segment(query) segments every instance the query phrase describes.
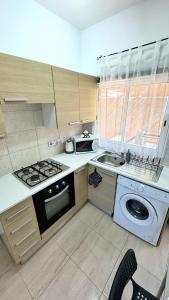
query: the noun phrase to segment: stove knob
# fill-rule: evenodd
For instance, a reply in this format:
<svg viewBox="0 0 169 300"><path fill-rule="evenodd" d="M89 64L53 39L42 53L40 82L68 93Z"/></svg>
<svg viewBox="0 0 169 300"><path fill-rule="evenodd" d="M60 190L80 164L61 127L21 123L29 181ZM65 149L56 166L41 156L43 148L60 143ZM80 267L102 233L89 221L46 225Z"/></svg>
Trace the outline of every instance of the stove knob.
<svg viewBox="0 0 169 300"><path fill-rule="evenodd" d="M51 189L49 189L48 192L50 194L52 194L53 190Z"/></svg>
<svg viewBox="0 0 169 300"><path fill-rule="evenodd" d="M142 184L140 184L137 189L139 192L143 192L144 190L144 185Z"/></svg>
<svg viewBox="0 0 169 300"><path fill-rule="evenodd" d="M57 183L55 187L57 191L58 189L59 191L59 185Z"/></svg>
<svg viewBox="0 0 169 300"><path fill-rule="evenodd" d="M66 184L66 182L64 181L62 181L62 185L65 186Z"/></svg>

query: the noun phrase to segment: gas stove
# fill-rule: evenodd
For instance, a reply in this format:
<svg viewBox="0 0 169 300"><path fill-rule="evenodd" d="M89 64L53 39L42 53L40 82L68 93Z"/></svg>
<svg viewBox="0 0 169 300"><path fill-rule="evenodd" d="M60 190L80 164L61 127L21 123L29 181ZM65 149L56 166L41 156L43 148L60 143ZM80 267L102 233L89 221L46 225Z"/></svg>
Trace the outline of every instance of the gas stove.
<svg viewBox="0 0 169 300"><path fill-rule="evenodd" d="M22 168L14 172L13 174L24 183L28 186L31 187L33 187L42 182L53 176L54 176L68 169L69 167L51 159L47 159L36 163L32 165Z"/></svg>

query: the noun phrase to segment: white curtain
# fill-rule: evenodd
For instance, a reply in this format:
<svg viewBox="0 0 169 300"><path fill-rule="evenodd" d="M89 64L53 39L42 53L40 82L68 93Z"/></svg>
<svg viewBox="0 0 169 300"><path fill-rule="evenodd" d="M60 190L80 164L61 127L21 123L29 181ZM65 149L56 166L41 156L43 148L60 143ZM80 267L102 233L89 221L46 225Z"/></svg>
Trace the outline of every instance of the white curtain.
<svg viewBox="0 0 169 300"><path fill-rule="evenodd" d="M128 148L141 155L159 156L163 156L163 147L160 145L165 144L166 134L166 128L163 127L166 114L167 101L169 94L169 39L151 44L103 58L99 60L100 75L99 94L99 105L98 118L99 116L98 128L100 140L100 145L107 149L117 151L127 151Z"/></svg>

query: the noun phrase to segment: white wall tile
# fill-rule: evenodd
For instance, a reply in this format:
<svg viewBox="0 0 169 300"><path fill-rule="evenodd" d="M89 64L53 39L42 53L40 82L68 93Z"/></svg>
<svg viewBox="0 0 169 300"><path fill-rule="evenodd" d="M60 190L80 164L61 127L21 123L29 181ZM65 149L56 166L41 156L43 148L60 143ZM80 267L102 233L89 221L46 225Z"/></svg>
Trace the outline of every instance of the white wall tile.
<svg viewBox="0 0 169 300"><path fill-rule="evenodd" d="M0 139L0 156L5 155L9 154L8 153L6 142L6 140L4 139Z"/></svg>
<svg viewBox="0 0 169 300"><path fill-rule="evenodd" d="M6 139L7 144L9 153L17 152L17 151L29 148L36 147L37 145L37 138L36 131L37 130L34 129L30 130L22 131L10 134L9 133Z"/></svg>
<svg viewBox="0 0 169 300"><path fill-rule="evenodd" d="M10 159L8 155L4 155L6 156L1 156L0 159L0 176L7 174L11 172L13 172L12 164L11 163Z"/></svg>
<svg viewBox="0 0 169 300"><path fill-rule="evenodd" d="M35 148L31 148L20 151L10 154L10 157L12 164L14 170L20 169L21 167L25 167L34 163L37 161L41 160L40 159L38 147L33 147Z"/></svg>
<svg viewBox="0 0 169 300"><path fill-rule="evenodd" d="M82 125L74 125L70 126L67 126L61 129L60 130L60 136L63 141L65 141L67 138L72 137L76 135L77 135L81 134L83 130L82 127L83 129Z"/></svg>
<svg viewBox="0 0 169 300"><path fill-rule="evenodd" d="M48 144L42 144L44 145L40 145L39 148L40 158L41 160L44 159L51 157L64 151L64 147L63 144L59 144L53 147L48 147Z"/></svg>
<svg viewBox="0 0 169 300"><path fill-rule="evenodd" d="M31 129L35 128L33 113L30 111L17 111L15 112L4 112L5 123L6 131L7 133L11 133L19 131Z"/></svg>
<svg viewBox="0 0 169 300"><path fill-rule="evenodd" d="M52 128L40 127L36 129L38 142L39 145L47 143L46 144L51 140L54 139L58 139L59 137L59 132L57 128Z"/></svg>

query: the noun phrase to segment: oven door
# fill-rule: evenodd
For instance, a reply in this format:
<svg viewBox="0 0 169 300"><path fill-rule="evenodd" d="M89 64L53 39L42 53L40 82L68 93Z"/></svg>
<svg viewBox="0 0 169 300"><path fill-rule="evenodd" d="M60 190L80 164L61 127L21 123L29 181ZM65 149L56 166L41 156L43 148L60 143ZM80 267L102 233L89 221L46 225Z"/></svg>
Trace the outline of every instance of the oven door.
<svg viewBox="0 0 169 300"><path fill-rule="evenodd" d="M74 181L74 176L71 172L67 177L63 178L59 181L58 181L34 195L33 198L36 214L40 231L42 233L52 225L68 211L75 205ZM65 185L61 190L57 191L56 186L61 186L62 181L66 184ZM49 191L53 191L50 197L49 196Z"/></svg>
<svg viewBox="0 0 169 300"><path fill-rule="evenodd" d="M69 185L67 185L60 193L54 196L44 200L44 207L45 209L47 222L51 222L49 221L52 220L53 217L57 215L59 219L60 214L61 216L63 211L63 210L70 205L70 204Z"/></svg>

